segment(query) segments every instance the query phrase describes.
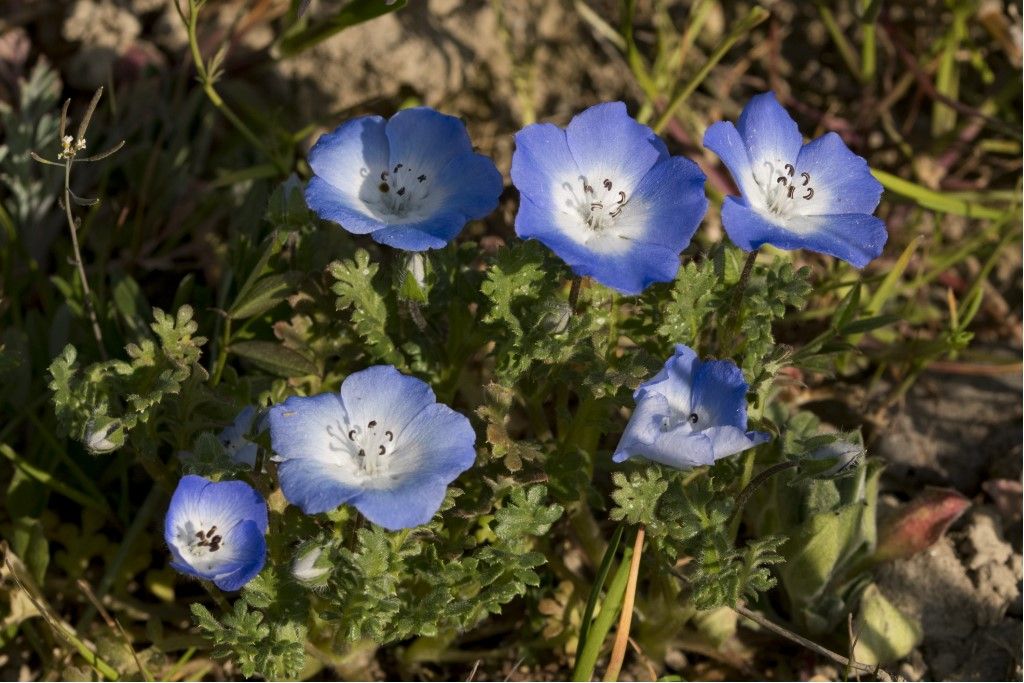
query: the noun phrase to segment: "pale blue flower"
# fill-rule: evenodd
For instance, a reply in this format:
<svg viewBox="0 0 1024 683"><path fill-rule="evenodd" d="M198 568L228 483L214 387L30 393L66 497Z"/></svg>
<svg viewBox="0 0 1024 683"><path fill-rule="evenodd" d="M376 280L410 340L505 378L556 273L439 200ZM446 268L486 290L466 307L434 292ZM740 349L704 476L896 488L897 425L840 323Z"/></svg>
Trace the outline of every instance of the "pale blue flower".
<svg viewBox="0 0 1024 683"><path fill-rule="evenodd" d="M650 129L631 118L622 102L598 104L576 115L565 130L550 124L532 124L517 133L511 172L514 184L520 192L520 204L515 223L516 232L522 239L537 239L557 254L577 275L590 277L625 294L638 294L652 283L672 281L678 272L680 254L688 245L706 211L705 176L690 159L670 156L662 140Z"/></svg>
<svg viewBox="0 0 1024 683"><path fill-rule="evenodd" d="M401 110L388 121L379 116L364 116L347 121L331 132L321 136L310 152L309 162L315 174L305 192L306 204L322 218L333 221L350 233L368 234L377 242L408 251L419 251L442 247L457 235L468 221L486 216L495 209L503 187L502 177L490 159L474 152L464 124L458 119L426 107Z"/></svg>
<svg viewBox="0 0 1024 683"><path fill-rule="evenodd" d="M339 393L326 393L311 397L292 397L270 409L268 419L283 493L287 499L308 514L327 512L347 502L373 523L392 530L426 524L439 509L449 483L475 461L475 434L467 418L437 401L429 385L419 379L401 374L394 366L374 366L347 376Z"/></svg>
<svg viewBox="0 0 1024 683"><path fill-rule="evenodd" d="M238 590L257 575L264 565L267 547L265 537L268 526L268 516L266 502L251 486L241 481L227 481L216 483L195 475L187 475L181 479L172 497L165 521L165 540L173 556L172 567L178 571L213 583L223 590Z"/></svg>
<svg viewBox="0 0 1024 683"><path fill-rule="evenodd" d="M234 462L254 468L258 452L258 445L247 438L252 429L257 417L257 410L252 406L246 406L236 417L233 424L222 430L218 437L228 456ZM262 433L266 428L266 419L260 416L257 426L257 433Z"/></svg>
<svg viewBox="0 0 1024 683"><path fill-rule="evenodd" d="M766 442L770 437L765 432L747 431L746 394L748 387L739 368L730 360L700 361L692 349L682 344L676 345L674 354L655 377L640 385L634 394L636 406L613 457L614 462L622 462L631 457L638 457L682 469L711 464L718 460Z"/></svg>
<svg viewBox="0 0 1024 683"><path fill-rule="evenodd" d="M709 127L704 138L704 146L718 154L731 173L741 192L741 198L727 197L722 207L722 223L731 240L744 250L751 251L766 243L784 249L807 249L835 256L861 268L880 255L888 237L884 221L872 215L881 197L882 185L872 176L866 161L849 150L837 134L831 131L805 145L796 123L778 102L774 94L770 92L753 97L734 126L731 122L718 122Z"/></svg>

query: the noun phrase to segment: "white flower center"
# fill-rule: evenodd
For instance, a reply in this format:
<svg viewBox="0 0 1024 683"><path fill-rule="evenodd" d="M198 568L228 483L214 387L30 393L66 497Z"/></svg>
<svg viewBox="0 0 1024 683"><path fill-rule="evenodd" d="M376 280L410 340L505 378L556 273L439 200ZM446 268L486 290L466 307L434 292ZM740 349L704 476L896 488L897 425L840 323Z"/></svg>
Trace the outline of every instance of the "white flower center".
<svg viewBox="0 0 1024 683"><path fill-rule="evenodd" d="M343 425L339 420L325 428L330 439L329 450L350 458L355 465L357 471L368 477L387 475L389 464L389 454L393 453L395 437L394 431L373 418L363 427L359 425Z"/></svg>
<svg viewBox="0 0 1024 683"><path fill-rule="evenodd" d="M700 431L709 425L701 424L701 418L696 411L688 414L670 408L670 414L662 416L660 428L662 432L669 432L679 427L688 425L692 431Z"/></svg>
<svg viewBox="0 0 1024 683"><path fill-rule="evenodd" d="M199 571L210 572L218 565L222 556L228 554L224 540L228 530L216 524L188 520L182 525L176 528L176 538L178 550L183 554L191 565Z"/></svg>
<svg viewBox="0 0 1024 683"><path fill-rule="evenodd" d="M610 178L604 178L596 185L585 176L579 175L574 183L563 182L561 186L567 193L566 205L583 223L586 227L595 232L600 232L613 225L629 201L629 196L625 189Z"/></svg>
<svg viewBox="0 0 1024 683"><path fill-rule="evenodd" d="M766 208L769 213L785 218L796 214L801 203L810 201L814 196L815 191L812 185L812 175L807 172L799 172L794 164L768 161L762 163L763 171L755 176L755 180L765 195Z"/></svg>
<svg viewBox="0 0 1024 683"><path fill-rule="evenodd" d="M360 169L367 187L362 194L365 203L381 216L403 219L418 209L431 194L431 181L429 175L397 162L390 170L381 171L377 177L369 178L370 172L367 168Z"/></svg>

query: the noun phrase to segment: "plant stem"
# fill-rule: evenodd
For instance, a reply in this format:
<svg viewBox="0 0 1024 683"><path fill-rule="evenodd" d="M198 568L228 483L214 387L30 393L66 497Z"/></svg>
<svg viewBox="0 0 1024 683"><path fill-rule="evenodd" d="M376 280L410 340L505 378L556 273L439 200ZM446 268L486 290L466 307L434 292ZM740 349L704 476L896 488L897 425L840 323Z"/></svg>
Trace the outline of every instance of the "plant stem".
<svg viewBox="0 0 1024 683"><path fill-rule="evenodd" d="M92 295L84 267L77 235L77 225L71 211L70 173L73 160L69 158L65 160L64 188L63 201L74 254L74 259L83 290L83 296L86 310L91 322L92 329L102 360L106 361L108 359L103 340L102 333L92 299Z"/></svg>
<svg viewBox="0 0 1024 683"><path fill-rule="evenodd" d="M641 524L638 528L634 545L624 597L619 619L616 636L604 680L613 682L617 680L624 658L629 638L637 581L645 534L645 528Z"/></svg>
<svg viewBox="0 0 1024 683"><path fill-rule="evenodd" d="M875 676L880 680L894 680L892 676L878 666L869 666L843 656L797 634L773 622L759 614L743 606L735 606L733 610L767 630L802 646L818 654L861 673Z"/></svg>
<svg viewBox="0 0 1024 683"><path fill-rule="evenodd" d="M748 254L739 278L734 288L726 319L722 327L723 332L731 341L731 351L738 347L736 341L739 335L742 320L741 305L759 250L755 249Z"/></svg>
<svg viewBox="0 0 1024 683"><path fill-rule="evenodd" d="M582 276L575 276L571 282L570 291L568 301L572 314L576 314L582 281Z"/></svg>
<svg viewBox="0 0 1024 683"><path fill-rule="evenodd" d="M793 460L777 463L769 467L762 471L750 481L737 497L732 515L729 522L730 527L738 520L744 506L747 501L760 486L771 477L783 471L799 466L799 461Z"/></svg>
<svg viewBox="0 0 1024 683"><path fill-rule="evenodd" d="M765 8L755 5L714 50L700 69L683 88L674 95L653 127L655 133L661 133L673 118L677 110L706 78L710 72L740 38L766 19L770 13Z"/></svg>
<svg viewBox="0 0 1024 683"><path fill-rule="evenodd" d="M231 337L231 325L232 321L229 317L225 319L221 343L219 345L217 358L213 374L211 380L211 385L216 387L219 383L226 363L228 352L228 347Z"/></svg>
<svg viewBox="0 0 1024 683"><path fill-rule="evenodd" d="M626 588L633 548L627 548L606 593L605 599L582 647L573 672L573 681L587 681L591 680L598 656L605 638L618 612Z"/></svg>

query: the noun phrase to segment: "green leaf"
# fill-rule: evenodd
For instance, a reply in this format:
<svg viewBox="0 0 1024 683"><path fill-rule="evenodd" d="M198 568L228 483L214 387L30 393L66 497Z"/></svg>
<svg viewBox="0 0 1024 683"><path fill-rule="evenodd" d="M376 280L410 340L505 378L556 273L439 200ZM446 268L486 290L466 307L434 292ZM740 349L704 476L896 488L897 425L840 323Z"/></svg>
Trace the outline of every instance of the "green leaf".
<svg viewBox="0 0 1024 683"><path fill-rule="evenodd" d="M869 666L897 661L909 655L921 641L923 633L920 624L905 615L890 602L879 590L875 584L871 583L864 589L852 631L857 634L857 640L853 650L854 659Z"/></svg>
<svg viewBox="0 0 1024 683"><path fill-rule="evenodd" d="M252 362L266 371L284 377L299 377L318 374L318 368L312 361L296 351L275 342L255 341L244 341L232 344L228 350L233 353Z"/></svg>
<svg viewBox="0 0 1024 683"><path fill-rule="evenodd" d="M234 320L238 320L257 316L269 310L293 294L302 278L302 274L297 272L288 272L279 274L271 274L258 279L252 286L239 295L228 312L228 317Z"/></svg>
<svg viewBox="0 0 1024 683"><path fill-rule="evenodd" d="M331 290L338 295L337 310L352 309L351 316L352 322L360 336L365 340L374 359L403 367L405 361L388 334L388 322L391 315L388 303L374 286L374 279L380 267L371 261L368 251L359 249L353 260L337 261L328 266L328 272L336 281Z"/></svg>

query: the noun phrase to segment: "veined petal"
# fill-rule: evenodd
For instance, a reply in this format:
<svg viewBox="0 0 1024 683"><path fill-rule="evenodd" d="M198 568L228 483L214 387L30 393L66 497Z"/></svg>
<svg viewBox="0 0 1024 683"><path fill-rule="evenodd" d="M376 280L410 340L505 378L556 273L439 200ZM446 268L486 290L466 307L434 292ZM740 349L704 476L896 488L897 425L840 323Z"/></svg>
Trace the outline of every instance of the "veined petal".
<svg viewBox="0 0 1024 683"><path fill-rule="evenodd" d="M696 353L686 345L676 343L673 356L668 359L661 370L651 379L641 384L634 393L634 400L639 403L648 392L658 393L665 397L671 409L677 412L688 416L692 409L692 388L695 370L701 364Z"/></svg>
<svg viewBox="0 0 1024 683"><path fill-rule="evenodd" d="M353 468L332 464L321 460L305 458L288 460L279 464L278 471L282 492L289 502L299 507L307 514L316 514L333 510L357 497L362 490L364 480L359 480Z"/></svg>
<svg viewBox="0 0 1024 683"><path fill-rule="evenodd" d="M643 178L610 230L635 240L664 247L678 254L687 247L706 212L708 203L704 191L705 176L694 162L682 157L668 157L657 162Z"/></svg>
<svg viewBox="0 0 1024 683"><path fill-rule="evenodd" d="M715 461L730 456L766 442L770 439L770 435L763 432L752 431L746 432L742 429L734 426L718 426L705 429L702 433L707 436L712 445Z"/></svg>
<svg viewBox="0 0 1024 683"><path fill-rule="evenodd" d="M434 393L428 384L417 378L400 373L394 366L377 365L351 374L342 383L341 398L351 425L363 427L374 421L386 424L397 436L419 412L436 401Z"/></svg>
<svg viewBox="0 0 1024 683"><path fill-rule="evenodd" d="M566 137L569 149L579 169L591 184L596 186L609 178L616 187L621 186L630 193L636 188L644 176L655 163L669 155L661 139L650 128L639 123L628 114L625 104L621 102L610 102L592 106L574 117L566 129Z"/></svg>
<svg viewBox="0 0 1024 683"><path fill-rule="evenodd" d="M474 153L459 156L449 161L441 171L435 183L439 192L445 195L444 207L445 211L461 213L463 224L468 220L483 218L489 214L496 208L503 189L503 178L490 158ZM463 225L458 228L448 239L455 236Z"/></svg>
<svg viewBox="0 0 1024 683"><path fill-rule="evenodd" d="M747 419L746 410L746 393L748 386L739 367L730 360L700 362L692 378L692 412L697 415L697 421L694 425L694 429L705 429L711 426L733 426L742 430L746 428Z"/></svg>
<svg viewBox="0 0 1024 683"><path fill-rule="evenodd" d="M406 251L416 252L443 247L462 230L466 222L466 215L457 210L441 210L425 219L414 222L387 226L370 234L374 241Z"/></svg>
<svg viewBox="0 0 1024 683"><path fill-rule="evenodd" d="M728 169L743 196L753 198L763 197L763 192L757 184L746 144L732 122L721 121L714 124L708 128L703 139L704 147L716 153Z"/></svg>
<svg viewBox="0 0 1024 683"><path fill-rule="evenodd" d="M769 172L773 174L782 169L785 164L794 164L801 150L803 139L797 124L777 100L774 92L767 92L753 97L744 109L737 123L736 127L746 146L754 175L759 179ZM775 179L764 177L762 186Z"/></svg>
<svg viewBox="0 0 1024 683"><path fill-rule="evenodd" d="M428 475L420 477L409 477L393 488L365 488L353 503L362 514L373 523L390 530L410 528L424 524L430 521L443 502L448 482L440 478Z"/></svg>
<svg viewBox="0 0 1024 683"><path fill-rule="evenodd" d="M346 121L331 132L321 136L310 150L309 163L315 174L332 187L349 206L361 205L359 198L366 178L374 177L387 167L389 158L389 146L385 131L385 120L379 116L365 116Z"/></svg>
<svg viewBox="0 0 1024 683"><path fill-rule="evenodd" d="M679 253L662 246L611 235L589 237L585 243L577 241L567 229L560 224L562 214L553 214L535 204L529 197L522 196L516 219L516 232L523 239L537 239L554 252L578 275L593 277L603 284L625 294L638 294L655 282L670 282L675 278L679 267Z"/></svg>
<svg viewBox="0 0 1024 683"><path fill-rule="evenodd" d="M552 210L557 201L551 189L565 182L575 184L580 183L580 171L569 149L565 131L551 124L542 123L527 126L515 135L515 150L512 157L511 176L514 184L523 197L527 197L537 205Z"/></svg>
<svg viewBox="0 0 1024 683"><path fill-rule="evenodd" d="M420 173L437 175L455 156L473 154L472 145L464 124L456 117L444 114L427 107L416 107L399 111L389 119L386 125L386 133L390 151L389 166L393 167L399 163Z"/></svg>
<svg viewBox="0 0 1024 683"><path fill-rule="evenodd" d="M292 396L282 403L274 406L267 412L271 434L271 442L277 460L310 459L333 463L339 462L331 448L333 438L331 432L344 435L349 418L339 395L334 393L326 393L310 397Z"/></svg>
<svg viewBox="0 0 1024 683"><path fill-rule="evenodd" d="M795 203L799 214L807 215L873 213L879 203L883 187L872 175L866 161L852 152L835 132L829 132L804 146L801 151L796 165L799 171L808 173L811 179L808 183L815 189L811 200Z"/></svg>
<svg viewBox="0 0 1024 683"><path fill-rule="evenodd" d="M212 577L213 582L222 590L229 591L239 590L259 573L265 563L266 547L265 530L260 530L255 522L247 520L235 526L225 537L222 551L230 552L230 558L225 558Z"/></svg>
<svg viewBox="0 0 1024 683"><path fill-rule="evenodd" d="M384 228L385 224L373 216L373 212L358 196L355 198L339 190L319 176L313 176L307 185L304 194L308 207L322 218L336 223L352 234L367 234Z"/></svg>
<svg viewBox="0 0 1024 683"><path fill-rule="evenodd" d="M416 415L397 438L394 453L390 460L389 473L398 478L434 476L448 483L474 464L476 457L475 443L476 435L468 419L463 415L440 403L427 406Z"/></svg>
<svg viewBox="0 0 1024 683"><path fill-rule="evenodd" d="M723 204L722 215L723 225L731 240L745 250L750 251L768 243L782 249L795 249L804 248L834 256L861 268L881 254L888 236L883 220L868 214L848 214L813 216L794 216L779 223L771 222L761 213L755 211L728 196Z"/></svg>

